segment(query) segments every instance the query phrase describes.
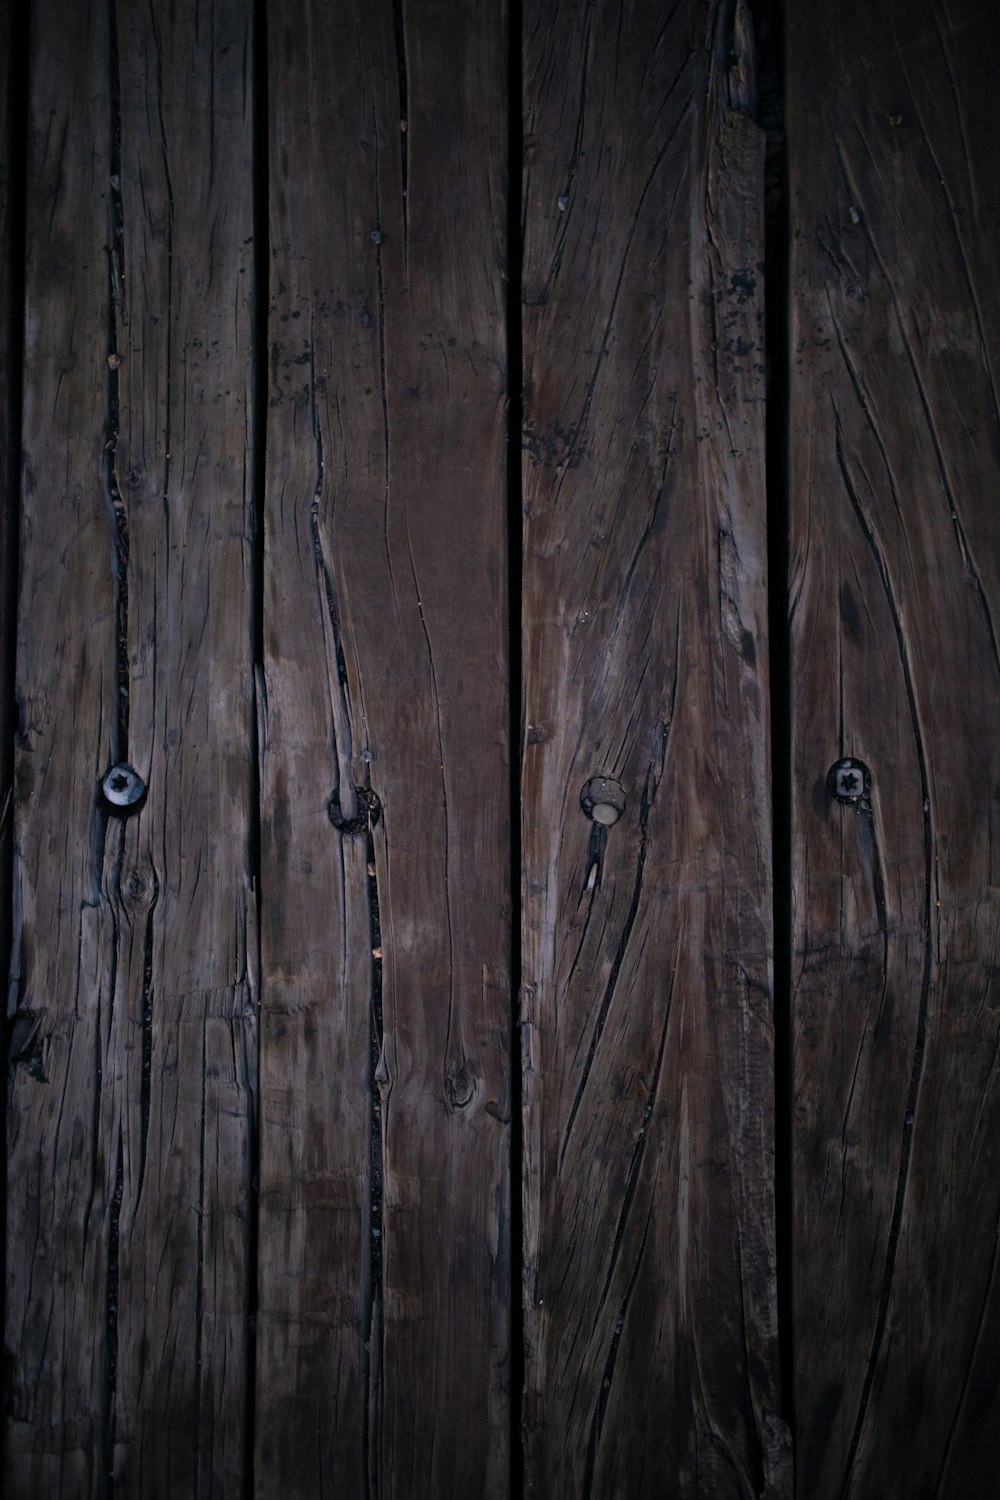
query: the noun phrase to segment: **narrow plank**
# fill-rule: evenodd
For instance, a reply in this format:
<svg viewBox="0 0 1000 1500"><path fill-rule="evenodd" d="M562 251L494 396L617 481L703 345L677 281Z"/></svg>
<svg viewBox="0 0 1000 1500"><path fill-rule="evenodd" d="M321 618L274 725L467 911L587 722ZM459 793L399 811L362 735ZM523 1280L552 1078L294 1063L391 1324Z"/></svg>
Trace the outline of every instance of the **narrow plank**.
<svg viewBox="0 0 1000 1500"><path fill-rule="evenodd" d="M529 1L525 7L524 494L523 1043L525 1161L526 1493L543 1497L789 1494L788 1436L779 1415L773 1204L772 956L766 598L762 245L763 135L753 121L753 39L745 7ZM605 829L584 814L580 792L595 775L619 782L627 800L622 818Z"/></svg>
<svg viewBox="0 0 1000 1500"><path fill-rule="evenodd" d="M113 6L43 0L32 9L22 560L17 671L21 718L16 767L17 999L10 1114L10 1287L6 1339L12 1358L7 1477L13 1494L240 1495L243 1485L250 1159L256 1052L251 963L255 946L249 863L251 672L250 302L249 4ZM142 810L127 818L108 816L98 790L109 765L128 758L149 787Z"/></svg>
<svg viewBox="0 0 1000 1500"><path fill-rule="evenodd" d="M12 903L14 742L17 725L14 679L14 647L16 638L21 380L20 367L23 256L21 211L25 146L23 76L25 28L9 0L0 0L0 175L0 370L4 370L4 388L0 403L0 982L4 999L4 1025L0 1041L0 1077L7 1078L7 985L11 967ZM5 1113L0 1128L0 1231L6 1252L6 1212L7 1134ZM6 1325L6 1276L0 1291L0 1326Z"/></svg>
<svg viewBox="0 0 1000 1500"><path fill-rule="evenodd" d="M19 504L20 336L23 255L20 217L24 144L22 81L17 72L23 63L24 30L8 0L0 0L0 130L4 144L0 156L0 367L5 373L4 391L0 406L0 973L6 986L10 960L13 764L13 748L16 725L13 672L16 627L17 551L17 516ZM0 1042L0 1057L5 1063L5 1044ZM6 1193L0 1178L0 1195ZM0 1308L5 1294L0 1290Z"/></svg>
<svg viewBox="0 0 1000 1500"><path fill-rule="evenodd" d="M994 289L1000 150L993 109L1000 16L992 3L915 3L902 12L850 2L835 9L813 0L788 15L788 122L793 222L790 428L796 1134L795 1139L795 1390L798 1491L803 1497L893 1495L952 1497L993 1493L1000 1454L1000 1386L996 1364L998 1187L994 1146L1000 1119L998 1031L1000 720L1000 529L994 493L1000 426L996 384L1000 313ZM870 789L856 804L837 804L824 785L829 765L847 755L870 768Z"/></svg>
<svg viewBox="0 0 1000 1500"><path fill-rule="evenodd" d="M259 1495L499 1496L507 1493L509 1425L509 867L506 754L504 211L505 7L397 6L385 0L329 8L292 0L272 12L268 37L271 233L262 739L262 1110L256 1474Z"/></svg>

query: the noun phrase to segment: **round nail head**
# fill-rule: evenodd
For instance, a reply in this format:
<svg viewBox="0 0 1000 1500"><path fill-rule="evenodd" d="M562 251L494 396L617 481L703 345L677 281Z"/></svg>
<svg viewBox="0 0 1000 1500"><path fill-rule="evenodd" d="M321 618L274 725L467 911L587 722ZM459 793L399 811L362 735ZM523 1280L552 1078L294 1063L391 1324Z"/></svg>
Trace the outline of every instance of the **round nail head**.
<svg viewBox="0 0 1000 1500"><path fill-rule="evenodd" d="M829 794L841 803L857 804L869 793L871 784L870 772L864 762L854 757L845 757L832 764L827 776L827 787Z"/></svg>
<svg viewBox="0 0 1000 1500"><path fill-rule="evenodd" d="M624 812L626 804L626 795L619 782L611 778L597 776L590 779L583 787L580 797L581 809L595 822L606 827L613 826L620 818Z"/></svg>
<svg viewBox="0 0 1000 1500"><path fill-rule="evenodd" d="M146 794L146 784L131 765L120 763L111 768L102 780L102 792L104 799L110 810L119 813L125 813L135 810L142 802Z"/></svg>

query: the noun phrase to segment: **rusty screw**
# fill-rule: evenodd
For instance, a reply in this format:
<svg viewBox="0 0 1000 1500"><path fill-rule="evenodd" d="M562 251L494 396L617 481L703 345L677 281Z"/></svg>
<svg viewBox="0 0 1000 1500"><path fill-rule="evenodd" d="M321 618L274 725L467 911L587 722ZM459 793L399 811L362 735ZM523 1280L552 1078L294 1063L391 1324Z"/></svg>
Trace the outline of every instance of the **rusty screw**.
<svg viewBox="0 0 1000 1500"><path fill-rule="evenodd" d="M864 762L853 757L845 757L831 765L827 778L827 789L830 795L841 803L856 804L870 792L871 780L870 773Z"/></svg>

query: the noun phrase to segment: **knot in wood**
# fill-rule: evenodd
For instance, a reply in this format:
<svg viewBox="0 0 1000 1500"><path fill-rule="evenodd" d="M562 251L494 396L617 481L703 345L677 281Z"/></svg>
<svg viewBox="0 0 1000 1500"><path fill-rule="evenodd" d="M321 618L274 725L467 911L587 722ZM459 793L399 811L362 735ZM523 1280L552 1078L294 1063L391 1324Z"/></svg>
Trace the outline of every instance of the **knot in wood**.
<svg viewBox="0 0 1000 1500"><path fill-rule="evenodd" d="M121 885L121 899L126 908L133 912L138 912L150 909L155 903L158 892L158 884L155 873L151 866L136 866L130 870Z"/></svg>
<svg viewBox="0 0 1000 1500"><path fill-rule="evenodd" d="M464 1063L447 1070L444 1081L445 1093L449 1107L453 1110L466 1108L475 1094L475 1080Z"/></svg>

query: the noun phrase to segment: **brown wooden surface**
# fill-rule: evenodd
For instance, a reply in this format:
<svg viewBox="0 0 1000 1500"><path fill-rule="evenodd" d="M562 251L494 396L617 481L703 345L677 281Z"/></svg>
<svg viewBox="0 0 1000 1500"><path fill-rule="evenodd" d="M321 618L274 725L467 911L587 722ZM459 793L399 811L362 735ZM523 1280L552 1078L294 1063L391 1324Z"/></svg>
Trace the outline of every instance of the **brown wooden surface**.
<svg viewBox="0 0 1000 1500"><path fill-rule="evenodd" d="M527 1493L541 1497L789 1494L787 1435L778 1417L772 1141L771 893L763 422L762 135L754 123L747 14L729 7L534 3L525 5L524 525L523 978ZM599 852L579 798L591 775L618 778L629 804Z"/></svg>
<svg viewBox="0 0 1000 1500"><path fill-rule="evenodd" d="M498 1497L507 1493L509 1425L509 890L505 567L505 15L503 5L394 7L382 0L343 8L289 2L272 8L268 38L271 238L262 726L263 849L260 1298L257 1374L257 1483L260 1496ZM377 822L363 796L370 790L381 803Z"/></svg>
<svg viewBox="0 0 1000 1500"><path fill-rule="evenodd" d="M786 8L791 279L774 263L767 293L788 302L794 1115L789 1304L795 1432L780 1420L776 1307L771 822L765 468L776 496L782 464L764 442L763 146L745 4L526 0L523 25L524 313L521 1162L511 1162L510 861L507 422L508 88L506 6L269 0L267 37L253 38L252 1L34 0L31 9L23 390L16 383L17 315L0 308L0 477L24 412L19 515L3 500L0 548L21 531L16 611L0 585L0 636L17 622L17 726L0 679L0 730L14 759L4 1493L19 1496L319 1496L503 1500L510 1493L513 1392L523 1373L524 1490L538 1500L792 1495L804 1500L974 1500L994 1493L1000 1458L998 1091L1000 564L997 245L1000 139L992 117L1000 14L988 0L891 7L809 0ZM139 814L109 818L98 785L116 759L132 760L150 787ZM510 1282L511 1192L524 1188L524 1372ZM16 195L0 172L0 289L20 276ZM871 767L871 793L855 808L832 800L825 776L842 754ZM625 815L602 834L579 805L592 776L622 783ZM0 757L0 907L9 818Z"/></svg>
<svg viewBox="0 0 1000 1500"><path fill-rule="evenodd" d="M787 71L792 224L790 473L794 789L795 1347L798 1493L806 1500L828 1497L993 1495L1000 1461L997 1254L1000 1201L995 1146L1000 1115L997 1060L1000 784L1000 540L996 472L1000 441L997 386L1000 310L995 289L1000 145L994 112L1000 16L994 3L829 6L817 1L790 8ZM843 754L860 757L872 771L871 799L858 810L832 802L823 785L829 765Z"/></svg>
<svg viewBox="0 0 1000 1500"><path fill-rule="evenodd" d="M7 1493L22 1495L239 1494L244 1454L249 1158L256 1052L252 986L253 902L248 870L250 671L249 281L250 227L248 5L108 6L38 1L32 8L22 542L18 661L15 981L10 1118ZM126 821L105 816L98 781L116 759L131 759L150 787L144 809Z"/></svg>

